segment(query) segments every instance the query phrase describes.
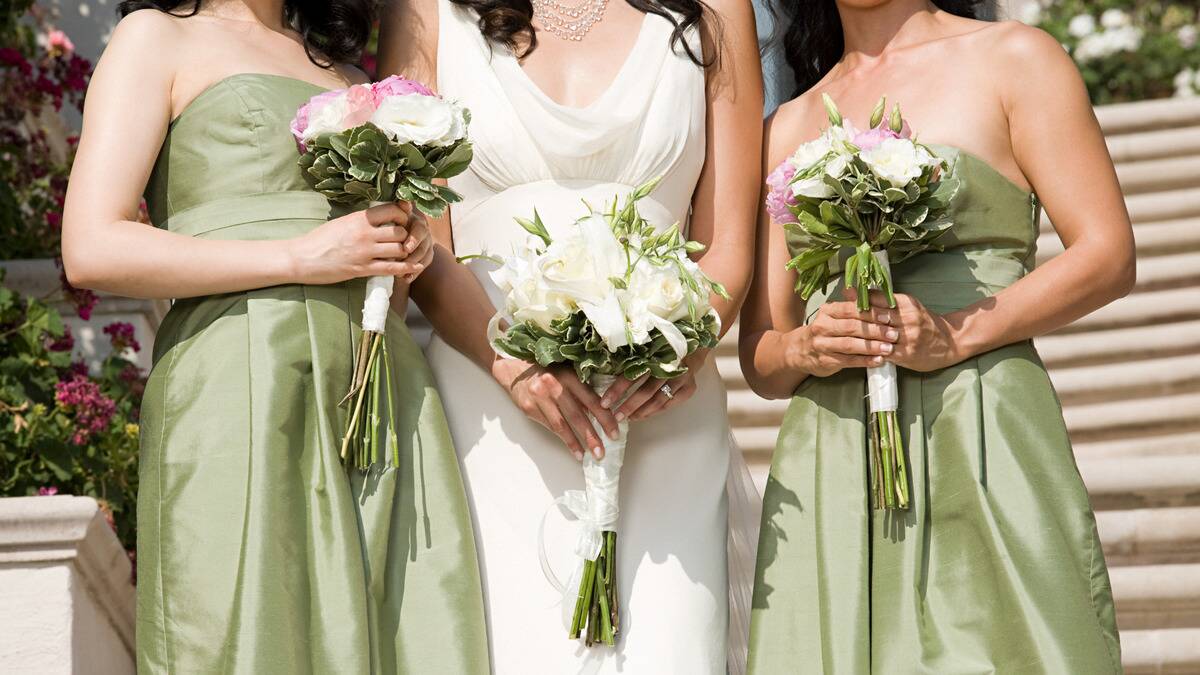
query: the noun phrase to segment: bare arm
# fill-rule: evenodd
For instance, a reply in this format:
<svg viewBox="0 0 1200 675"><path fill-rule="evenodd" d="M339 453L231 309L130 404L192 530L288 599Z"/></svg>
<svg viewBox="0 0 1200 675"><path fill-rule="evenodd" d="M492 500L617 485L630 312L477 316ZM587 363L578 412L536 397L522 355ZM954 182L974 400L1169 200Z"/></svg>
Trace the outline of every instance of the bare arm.
<svg viewBox="0 0 1200 675"><path fill-rule="evenodd" d="M892 360L899 365L918 370L931 370L956 363L978 354L1053 331L1128 293L1134 285L1136 272L1134 240L1129 217L1107 147L1075 65L1050 36L1036 29L1015 25L999 37L1011 73L998 73L1014 156L1042 202L1067 250L995 296L943 317L932 315L906 296L900 307L903 337ZM1017 64L1038 62L1039 68L1028 72Z"/></svg>
<svg viewBox="0 0 1200 675"><path fill-rule="evenodd" d="M172 113L171 95L176 69L169 56L182 37L172 20L154 11L142 10L122 20L97 67L88 91L82 134L67 193L63 237L63 260L68 279L75 285L135 297L178 298L251 289L292 282L329 283L372 274L410 274L420 271L412 264L389 260L406 256L402 245L407 233L402 226L373 227L385 223L407 224L407 213L391 205L356 213L326 224L308 235L287 241L212 241L178 235L136 222L136 207L164 138Z"/></svg>
<svg viewBox="0 0 1200 675"><path fill-rule="evenodd" d="M885 309L861 314L851 302L833 302L822 306L811 325L803 324L807 305L794 290L795 273L784 269L791 256L786 245L784 228L771 220L765 210L765 193L760 197L759 226L755 276L741 318L739 353L743 372L751 388L763 398L787 398L809 375L826 376L845 368L879 365L898 337L887 324L892 319ZM809 101L799 100L782 109L768 120L764 154L764 175L773 170L802 142L811 136L804 107Z"/></svg>

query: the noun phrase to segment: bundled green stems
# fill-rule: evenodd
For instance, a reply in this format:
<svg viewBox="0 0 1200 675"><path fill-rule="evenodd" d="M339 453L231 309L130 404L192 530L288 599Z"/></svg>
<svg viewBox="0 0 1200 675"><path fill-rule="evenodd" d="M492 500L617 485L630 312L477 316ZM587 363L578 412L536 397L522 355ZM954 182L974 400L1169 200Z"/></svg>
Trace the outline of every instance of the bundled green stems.
<svg viewBox="0 0 1200 675"><path fill-rule="evenodd" d="M908 474L904 450L895 411L871 412L869 424L870 432L871 468L873 507L877 509L906 510L909 505Z"/></svg>
<svg viewBox="0 0 1200 675"><path fill-rule="evenodd" d="M577 640L582 636L588 647L598 643L613 646L619 631L619 605L616 578L616 532L606 530L602 535L601 549L595 560L586 560L583 565L580 587L570 628L570 637Z"/></svg>
<svg viewBox="0 0 1200 675"><path fill-rule="evenodd" d="M355 369L350 390L341 404L350 403L350 419L341 446L340 455L343 462L364 470L379 461L381 456L394 467L399 467L398 441L394 428L395 419L390 364L385 335L372 331L363 331L355 364Z"/></svg>

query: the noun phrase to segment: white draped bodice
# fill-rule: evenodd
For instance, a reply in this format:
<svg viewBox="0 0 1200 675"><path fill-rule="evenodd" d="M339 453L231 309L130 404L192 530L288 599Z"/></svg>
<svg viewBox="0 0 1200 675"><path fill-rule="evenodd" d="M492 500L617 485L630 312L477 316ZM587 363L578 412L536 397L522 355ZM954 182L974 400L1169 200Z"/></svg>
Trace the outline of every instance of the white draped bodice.
<svg viewBox="0 0 1200 675"><path fill-rule="evenodd" d="M465 199L452 210L456 254L507 253L513 243L524 240L525 232L511 220L513 216L529 217L535 204L549 225L572 222L584 212L581 198L598 207L645 181L662 175L662 184L642 205L643 215L659 226L685 225L705 154L705 94L703 69L671 46L672 24L660 15L646 14L634 45L612 82L594 102L583 108L562 105L549 98L528 76L510 50L489 45L478 30L476 13L442 0L438 57L438 92L467 106L474 115L469 131L476 155L469 171L449 182ZM697 53L699 40L690 36Z"/></svg>

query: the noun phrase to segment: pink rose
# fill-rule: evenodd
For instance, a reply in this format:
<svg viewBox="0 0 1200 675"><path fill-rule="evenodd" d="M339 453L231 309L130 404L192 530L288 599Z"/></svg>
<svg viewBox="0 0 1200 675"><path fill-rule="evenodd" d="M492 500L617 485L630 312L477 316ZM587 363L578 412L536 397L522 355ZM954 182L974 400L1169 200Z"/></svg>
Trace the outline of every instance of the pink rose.
<svg viewBox="0 0 1200 675"><path fill-rule="evenodd" d="M383 99L389 96L398 96L414 94L426 96L435 96L434 92L419 82L393 75L370 86L375 97L375 103L376 107Z"/></svg>
<svg viewBox="0 0 1200 675"><path fill-rule="evenodd" d="M859 133L853 137L852 143L862 150L868 150L874 148L879 145L885 140L890 139L900 138L900 135L885 127L880 127L864 131Z"/></svg>
<svg viewBox="0 0 1200 675"><path fill-rule="evenodd" d="M346 90L346 101L347 109L342 121L343 129L350 129L364 124L370 120L376 108L376 99L372 87L368 85L354 85Z"/></svg>
<svg viewBox="0 0 1200 675"><path fill-rule="evenodd" d="M310 116L326 104L342 95L343 90L335 90L321 93L311 98L305 105L301 106L291 124L290 129L298 144L303 148L304 133L308 127Z"/></svg>
<svg viewBox="0 0 1200 675"><path fill-rule="evenodd" d="M796 217L790 208L798 203L790 187L790 183L796 172L796 168L789 160L785 160L768 176L766 183L770 189L766 199L766 208L772 220L779 224L784 224L798 222Z"/></svg>

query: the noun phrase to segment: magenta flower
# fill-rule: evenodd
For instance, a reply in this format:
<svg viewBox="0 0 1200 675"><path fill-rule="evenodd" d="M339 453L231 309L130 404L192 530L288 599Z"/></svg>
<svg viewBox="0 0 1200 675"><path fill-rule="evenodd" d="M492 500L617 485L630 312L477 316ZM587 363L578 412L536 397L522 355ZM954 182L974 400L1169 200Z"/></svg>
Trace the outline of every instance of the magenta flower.
<svg viewBox="0 0 1200 675"><path fill-rule="evenodd" d="M766 208L772 220L780 224L785 224L798 222L796 217L790 208L798 203L792 191L790 184L796 172L796 168L790 160L785 160L768 176L766 183L770 189L766 199Z"/></svg>
<svg viewBox="0 0 1200 675"><path fill-rule="evenodd" d="M435 96L434 92L420 82L393 75L371 85L375 100L375 105L378 106L383 99L389 96L395 96L415 94L426 96Z"/></svg>
<svg viewBox="0 0 1200 675"><path fill-rule="evenodd" d="M68 352L72 350L75 342L73 335L69 326L65 326L63 336L51 339L46 346L49 351L56 352Z"/></svg>
<svg viewBox="0 0 1200 675"><path fill-rule="evenodd" d="M55 386L55 399L59 406L74 414L75 428L70 441L77 446L84 446L93 435L104 431L109 424L116 410L115 402L103 394L98 385L85 375L75 373L70 379L57 382Z"/></svg>
<svg viewBox="0 0 1200 675"><path fill-rule="evenodd" d="M44 487L40 487L38 490L38 496L53 496L58 494L58 488L55 486L48 486Z"/></svg>
<svg viewBox="0 0 1200 675"><path fill-rule="evenodd" d="M112 347L114 353L120 353L129 348L136 352L140 351L141 347L135 337L135 330L132 324L125 322L113 322L103 328L103 333L109 336Z"/></svg>
<svg viewBox="0 0 1200 675"><path fill-rule="evenodd" d="M900 134L896 133L885 127L880 127L867 130L859 133L852 138L852 143L861 150L869 150L876 147L886 140L890 139L901 138Z"/></svg>

